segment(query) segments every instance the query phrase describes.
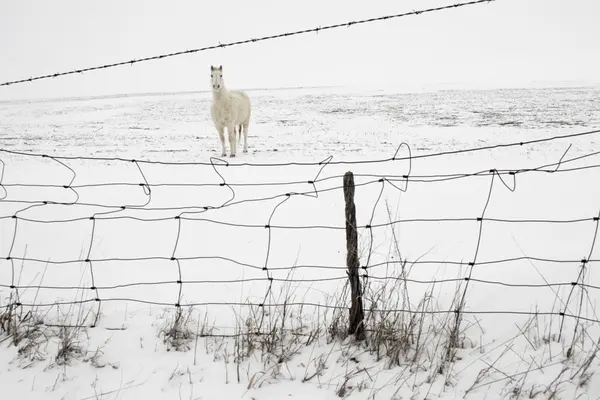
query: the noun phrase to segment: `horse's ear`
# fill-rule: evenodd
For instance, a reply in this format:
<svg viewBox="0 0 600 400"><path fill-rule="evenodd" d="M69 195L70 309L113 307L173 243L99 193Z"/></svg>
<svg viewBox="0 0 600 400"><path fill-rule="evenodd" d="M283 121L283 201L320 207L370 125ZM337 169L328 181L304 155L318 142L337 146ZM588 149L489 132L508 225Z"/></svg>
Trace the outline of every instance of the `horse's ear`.
<svg viewBox="0 0 600 400"><path fill-rule="evenodd" d="M223 68L221 64L219 67L219 70L222 70Z"/></svg>
<svg viewBox="0 0 600 400"><path fill-rule="evenodd" d="M211 66L211 70L212 72L215 68L212 64Z"/></svg>

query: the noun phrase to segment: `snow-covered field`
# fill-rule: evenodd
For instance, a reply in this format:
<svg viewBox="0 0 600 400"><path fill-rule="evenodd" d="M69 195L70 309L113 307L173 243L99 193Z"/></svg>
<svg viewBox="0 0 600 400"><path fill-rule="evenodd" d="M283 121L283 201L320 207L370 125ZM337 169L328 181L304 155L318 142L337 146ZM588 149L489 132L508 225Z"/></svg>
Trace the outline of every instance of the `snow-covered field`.
<svg viewBox="0 0 600 400"><path fill-rule="evenodd" d="M393 90L333 88L248 91L253 104L248 153L221 159L219 138L209 118L210 93L161 94L0 103L0 307L0 386L6 399L226 399L335 398L365 399L418 398L599 398L600 390L596 353L600 338L596 301L600 288L600 245L595 238L600 208L600 176L599 133L513 147L424 158L428 154L591 131L600 127L600 88L444 91L406 94ZM348 170L355 174L360 263L369 273L365 298L367 341L359 344L336 329L347 324L347 311L333 308L350 304L343 290L346 279L346 244L342 175ZM174 342L164 335L174 324L176 302L185 307L177 328L187 337ZM542 166L555 173L535 171L490 175L490 169L516 171ZM336 164L340 161L389 160L398 151L395 161ZM448 177L483 171L480 176ZM23 304L10 314L15 300Z"/></svg>

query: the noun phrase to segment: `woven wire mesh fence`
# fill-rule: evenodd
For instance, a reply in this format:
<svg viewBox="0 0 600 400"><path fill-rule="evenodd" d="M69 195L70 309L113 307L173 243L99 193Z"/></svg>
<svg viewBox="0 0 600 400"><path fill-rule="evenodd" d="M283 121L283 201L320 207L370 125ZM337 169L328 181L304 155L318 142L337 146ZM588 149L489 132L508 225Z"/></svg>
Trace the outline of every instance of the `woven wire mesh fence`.
<svg viewBox="0 0 600 400"><path fill-rule="evenodd" d="M316 162L258 163L233 163L214 157L207 162L179 163L114 158L64 157L2 150L2 189L0 224L2 230L0 288L4 294L0 308L5 315L39 315L39 322L51 326L69 326L118 328L114 314L155 308L175 310L178 315L191 310L200 312L206 324L201 335L236 336L244 323L257 335L265 334L276 319L298 318L295 334L303 334L303 328L325 323L329 331L346 329L349 303L342 176L346 170L354 170L358 220L360 273L366 315L440 315L457 320L470 315L547 316L559 319L561 334L565 319L575 324L599 322L592 304L600 286L589 269L598 260L595 251L599 222L599 212L582 215L573 207L570 217L494 217L488 209L502 187L505 197L517 193L517 181L560 177L587 188L598 167L598 151L572 157L566 152L557 161L531 168L473 171L469 173L417 175L411 169L414 160L507 149L598 135L598 130L534 140L438 153L414 155L405 142L388 158L339 162L331 157ZM478 201L468 203L468 216L442 215L412 217L399 205L401 196L408 196L419 187L430 188L439 195L439 185L459 186L458 192L477 185ZM529 230L540 236L538 249L552 249L541 232L547 231L564 240L559 232L575 238L579 256L558 257L570 251L509 254L495 233L485 234L494 227ZM421 248L433 239L460 239L437 257L411 251L412 246ZM480 302L492 291L503 300L492 306ZM439 306L422 306L425 297L438 297ZM548 303L537 304L539 293L551 293ZM533 265L538 274L522 273L525 265ZM134 180L115 180L114 176L124 176L127 170ZM441 200L451 210L459 207L449 199ZM435 289L451 286L450 294ZM507 301L521 295L522 301Z"/></svg>

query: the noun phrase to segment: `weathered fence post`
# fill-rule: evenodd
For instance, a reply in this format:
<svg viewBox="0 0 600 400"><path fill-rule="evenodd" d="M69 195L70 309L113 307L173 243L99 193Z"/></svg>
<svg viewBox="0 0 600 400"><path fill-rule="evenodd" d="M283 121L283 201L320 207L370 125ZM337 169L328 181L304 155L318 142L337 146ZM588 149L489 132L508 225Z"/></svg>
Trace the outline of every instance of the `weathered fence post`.
<svg viewBox="0 0 600 400"><path fill-rule="evenodd" d="M365 340L365 335L363 321L364 315L361 286L359 276L358 245L358 241L356 215L356 210L354 200L355 187L353 173L349 171L344 174L343 187L345 202L346 234L348 275L351 289L351 304L348 334L354 334L357 340Z"/></svg>

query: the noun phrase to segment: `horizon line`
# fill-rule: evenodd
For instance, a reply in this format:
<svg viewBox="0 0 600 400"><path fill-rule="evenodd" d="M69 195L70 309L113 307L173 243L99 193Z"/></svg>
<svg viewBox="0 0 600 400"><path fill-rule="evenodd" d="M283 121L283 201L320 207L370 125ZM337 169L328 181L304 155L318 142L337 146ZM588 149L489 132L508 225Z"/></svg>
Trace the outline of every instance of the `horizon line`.
<svg viewBox="0 0 600 400"><path fill-rule="evenodd" d="M405 93L444 91L458 91L481 90L485 91L519 89L570 89L600 87L600 82L585 82L564 80L556 81L532 81L520 84L504 84L465 82L442 82L418 85L422 90L417 90L413 85L391 84L392 87L402 87L408 91ZM107 94L76 96L36 97L8 99L0 100L0 103L45 102L76 101L83 101L101 99L136 97L169 96L210 93L212 90L195 90L144 92L116 93ZM344 85L332 85L261 87L242 88L238 89L250 92L314 89L341 88L353 88L360 89L385 90L386 86L382 84L346 84ZM454 85L463 86L471 85L471 87L460 87L446 88Z"/></svg>

